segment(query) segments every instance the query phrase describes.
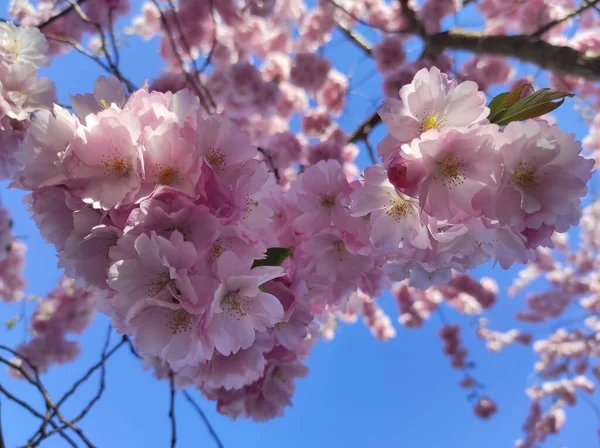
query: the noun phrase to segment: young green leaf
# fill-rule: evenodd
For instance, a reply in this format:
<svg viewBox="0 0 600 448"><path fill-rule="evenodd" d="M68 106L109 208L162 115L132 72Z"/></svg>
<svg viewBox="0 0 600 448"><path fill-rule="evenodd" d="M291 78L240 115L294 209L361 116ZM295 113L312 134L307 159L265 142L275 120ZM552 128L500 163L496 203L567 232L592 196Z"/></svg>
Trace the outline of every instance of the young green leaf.
<svg viewBox="0 0 600 448"><path fill-rule="evenodd" d="M292 249L275 247L273 248L268 248L265 259L255 260L252 266L254 268L260 266L279 266L286 258L292 254Z"/></svg>
<svg viewBox="0 0 600 448"><path fill-rule="evenodd" d="M522 83L510 92L505 92L493 98L489 105L490 111L489 121L496 124L503 116L505 111L510 107L517 103L520 99L524 90L529 87L533 92L533 86L529 83Z"/></svg>
<svg viewBox="0 0 600 448"><path fill-rule="evenodd" d="M557 91L548 88L544 88L537 91L509 107L495 123L501 125L505 125L514 121L520 121L528 119L540 117L556 109L563 103L565 98L575 96L571 93Z"/></svg>

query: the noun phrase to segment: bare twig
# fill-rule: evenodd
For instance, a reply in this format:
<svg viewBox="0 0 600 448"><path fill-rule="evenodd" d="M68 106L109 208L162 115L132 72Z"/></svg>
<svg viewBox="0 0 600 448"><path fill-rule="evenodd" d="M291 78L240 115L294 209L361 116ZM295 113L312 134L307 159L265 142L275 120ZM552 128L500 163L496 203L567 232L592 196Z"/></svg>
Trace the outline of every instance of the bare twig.
<svg viewBox="0 0 600 448"><path fill-rule="evenodd" d="M67 421L63 421L60 417L58 410L70 396L74 394L81 384L83 384L97 369L102 367L106 361L108 359L127 341L126 337L124 336L119 343L104 355L100 361L95 364L77 381L70 388L53 407L52 411L47 415L42 424L35 434L31 437L30 442L34 440L40 436L36 442L38 442L44 438L45 425L55 416L57 416L63 425L70 427Z"/></svg>
<svg viewBox="0 0 600 448"><path fill-rule="evenodd" d="M173 372L169 372L169 377L170 401L169 416L171 423L171 448L175 448L177 439L176 430L175 404L175 393L174 376Z"/></svg>
<svg viewBox="0 0 600 448"><path fill-rule="evenodd" d="M351 41L364 53L369 57L372 57L372 47L370 43L360 34L352 30L351 28L344 24L338 23L338 27L341 32Z"/></svg>
<svg viewBox="0 0 600 448"><path fill-rule="evenodd" d="M218 448L224 448L224 446L211 424L204 412L187 391L184 391L183 394L187 401L189 402L199 415L203 421Z"/></svg>
<svg viewBox="0 0 600 448"><path fill-rule="evenodd" d="M427 37L426 31L424 26L418 18L414 10L409 6L409 0L399 0L400 5L404 16L408 23L408 28L423 37Z"/></svg>
<svg viewBox="0 0 600 448"><path fill-rule="evenodd" d="M532 37L540 37L554 27L570 19L579 15L587 9L595 6L600 0L595 0L591 1L587 0L589 1L584 1L582 5L578 8L567 14L561 18L555 20L548 23L540 28L534 33L533 32Z"/></svg>
<svg viewBox="0 0 600 448"><path fill-rule="evenodd" d="M363 140L368 152L370 160L372 164L377 164L377 160L374 149L370 143L368 136L366 136Z"/></svg>
<svg viewBox="0 0 600 448"><path fill-rule="evenodd" d="M213 32L213 38L210 50L209 51L201 68L196 73L203 73L207 68L209 66L217 44L218 43L217 36L217 23L214 16L214 0L210 0L210 14L214 29Z"/></svg>
<svg viewBox="0 0 600 448"><path fill-rule="evenodd" d="M264 149L260 147L257 147L257 151L265 157L265 158L268 162L275 177L277 181L279 184L281 180L279 171L275 164L273 159L271 155Z"/></svg>
<svg viewBox="0 0 600 448"><path fill-rule="evenodd" d="M51 17L47 20L36 26L41 30L48 26L57 20L69 14L70 13L75 9L75 6L72 2L71 5L59 13ZM82 4L88 0L79 0L75 3L78 7Z"/></svg>
<svg viewBox="0 0 600 448"><path fill-rule="evenodd" d="M151 0L152 2L159 12L160 16L160 20L169 41L172 50L178 61L183 74L190 87L199 98L200 102L207 112L211 112L206 101L205 95L198 83L198 76L192 76L189 72L177 46L174 35L164 13L157 0ZM173 15L177 16L176 11ZM169 5L173 5L171 1Z"/></svg>
<svg viewBox="0 0 600 448"><path fill-rule="evenodd" d="M369 117L362 122L355 131L354 131L349 135L348 140L349 143L355 143L359 141L364 141L375 126L381 122L381 119L376 110L370 117Z"/></svg>
<svg viewBox="0 0 600 448"><path fill-rule="evenodd" d="M6 448L6 447L2 430L1 411L2 413L1 399L0 401L0 448Z"/></svg>
<svg viewBox="0 0 600 448"><path fill-rule="evenodd" d="M327 0L327 2L344 13L358 23L371 28L376 29L382 32L386 33L395 34L395 33L404 34L410 33L410 30L406 29L388 29L384 27L376 25L362 19L344 7L344 6L337 3L333 0Z"/></svg>

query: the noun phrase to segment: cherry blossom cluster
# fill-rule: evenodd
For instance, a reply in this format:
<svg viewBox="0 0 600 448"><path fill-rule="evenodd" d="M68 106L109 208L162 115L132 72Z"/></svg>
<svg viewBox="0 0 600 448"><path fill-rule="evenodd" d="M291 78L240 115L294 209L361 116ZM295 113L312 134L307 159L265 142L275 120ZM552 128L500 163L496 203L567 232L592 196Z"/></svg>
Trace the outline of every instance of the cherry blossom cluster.
<svg viewBox="0 0 600 448"><path fill-rule="evenodd" d="M485 96L472 81L457 83L435 68L419 70L412 83L400 89L400 100L388 98L379 112L389 132L377 148L384 164L366 168L359 187L353 192L351 209L354 216L369 216L372 227L370 243L385 253L389 262L387 272L393 280L410 279L411 285L424 289L433 284L442 284L450 281L452 269L461 272L495 258L504 269L516 262L527 263L539 246L552 246L551 235L555 232L564 232L578 223L581 213L580 198L585 195L594 162L581 156L581 145L557 127L541 120L514 121L501 128L487 120L489 110L485 105Z"/></svg>
<svg viewBox="0 0 600 448"><path fill-rule="evenodd" d="M34 336L30 340L17 346L15 351L21 356L11 361L31 375L33 366L39 373L43 373L56 364L63 364L74 360L80 354L80 346L78 342L67 339L68 334L82 334L91 323L96 311L96 298L94 294L76 285L73 279L63 276L56 287L45 297L39 299L30 322L30 333ZM21 373L15 369L8 369L15 378L21 378Z"/></svg>
<svg viewBox="0 0 600 448"><path fill-rule="evenodd" d="M30 114L38 110L50 108L56 100L54 84L48 78L38 78L37 69L46 65L48 61L46 56L48 48L47 41L37 28L18 27L9 22L0 22L0 179L9 179L20 164L15 155L19 145L30 123Z"/></svg>
<svg viewBox="0 0 600 448"><path fill-rule="evenodd" d="M334 290L327 290L329 275L313 260L327 255L335 261L345 254L342 240L326 217L329 210L343 211L335 190L350 191L341 167L335 160L312 167L304 174L317 182L312 187L335 187L324 207L315 192L299 188L296 195L306 195L304 213L287 202L264 161L257 160L257 150L231 121L219 115L208 116L200 109L199 100L189 90L165 94L141 89L128 98L116 78L99 78L94 94L73 96L74 115L57 105L52 111L39 111L32 123L19 155L27 162L15 176L13 186L31 191L28 204L44 238L58 249L59 264L67 274L98 295L98 309L110 316L117 330L131 337L136 350L144 357L157 360L176 375L179 383L194 384L218 402L218 408L233 417L244 415L260 420L277 416L289 402L294 378L305 374L304 360L312 343L307 333L313 317L308 297L328 302L342 300L353 291L344 281L364 268L359 264L346 273L339 264L334 267L339 278ZM281 267L264 258L268 248L291 247L297 241L304 241ZM309 213L322 222L313 233ZM308 239L322 230L321 244ZM305 235L286 224L294 219Z"/></svg>

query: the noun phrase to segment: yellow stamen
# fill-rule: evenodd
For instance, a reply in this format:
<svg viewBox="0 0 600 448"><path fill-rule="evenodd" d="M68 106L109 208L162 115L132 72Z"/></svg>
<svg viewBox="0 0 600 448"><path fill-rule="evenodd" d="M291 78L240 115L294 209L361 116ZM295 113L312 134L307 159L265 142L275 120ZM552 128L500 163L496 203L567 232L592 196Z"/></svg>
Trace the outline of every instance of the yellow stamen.
<svg viewBox="0 0 600 448"><path fill-rule="evenodd" d="M109 161L105 161L104 166L109 169L109 174L119 177L128 177L132 170L131 163L129 159L122 157L116 157Z"/></svg>
<svg viewBox="0 0 600 448"><path fill-rule="evenodd" d="M421 124L420 131L423 132L433 129L439 129L441 126L441 122L438 117L438 115L428 115L422 122Z"/></svg>
<svg viewBox="0 0 600 448"><path fill-rule="evenodd" d="M225 155L218 150L213 148L211 149L206 157L207 162L215 169L222 169L226 163L225 159Z"/></svg>
<svg viewBox="0 0 600 448"><path fill-rule="evenodd" d="M335 197L331 195L322 195L321 198L320 205L324 208L329 212L331 211L335 204Z"/></svg>
<svg viewBox="0 0 600 448"><path fill-rule="evenodd" d="M192 319L191 315L181 308L180 310L174 312L168 324L167 324L171 330L173 335L180 333L185 332L190 330L192 326Z"/></svg>
<svg viewBox="0 0 600 448"><path fill-rule="evenodd" d="M173 186L179 179L179 170L174 167L164 167L160 172L158 180L158 183L162 185Z"/></svg>
<svg viewBox="0 0 600 448"><path fill-rule="evenodd" d="M531 189L537 187L541 183L539 178L536 173L535 169L529 167L521 162L517 168L512 175L512 182L517 185L524 189Z"/></svg>
<svg viewBox="0 0 600 448"><path fill-rule="evenodd" d="M408 215L412 213L413 209L410 203L405 201L400 198L397 198L390 201L392 205L387 209L386 214L394 219L399 222Z"/></svg>
<svg viewBox="0 0 600 448"><path fill-rule="evenodd" d="M247 314L244 310L240 302L240 299L236 292L229 292L225 294L221 300L221 305L224 310L227 310L232 317L238 317L238 318L247 316Z"/></svg>

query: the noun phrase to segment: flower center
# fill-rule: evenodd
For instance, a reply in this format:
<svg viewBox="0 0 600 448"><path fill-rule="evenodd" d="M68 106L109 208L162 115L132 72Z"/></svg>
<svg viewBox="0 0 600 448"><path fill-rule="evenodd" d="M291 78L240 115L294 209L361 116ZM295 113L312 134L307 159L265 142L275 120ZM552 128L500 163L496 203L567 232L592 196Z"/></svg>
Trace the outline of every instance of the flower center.
<svg viewBox="0 0 600 448"><path fill-rule="evenodd" d="M461 160L455 156L448 156L438 162L438 176L434 176L434 179L442 181L448 189L461 184L464 182L463 170L464 166Z"/></svg>
<svg viewBox="0 0 600 448"><path fill-rule="evenodd" d="M258 207L259 204L260 203L249 196L247 197L246 198L246 216L244 216L244 219L251 215L255 208Z"/></svg>
<svg viewBox="0 0 600 448"><path fill-rule="evenodd" d="M386 213L388 216L392 217L395 221L399 222L408 215L412 213L413 209L410 203L400 198L396 198L390 200L391 205L387 208Z"/></svg>
<svg viewBox="0 0 600 448"><path fill-rule="evenodd" d="M321 196L320 204L326 211L331 212L331 210L335 205L335 197L331 195L327 194L325 194Z"/></svg>
<svg viewBox="0 0 600 448"><path fill-rule="evenodd" d="M147 292L148 296L152 297L156 295L160 292L171 283L171 279L169 273L164 273L147 281Z"/></svg>
<svg viewBox="0 0 600 448"><path fill-rule="evenodd" d="M166 167L161 170L159 174L158 179L159 184L164 185L171 186L178 182L179 176L179 170L174 167Z"/></svg>
<svg viewBox="0 0 600 448"><path fill-rule="evenodd" d="M215 148L211 148L206 158L209 164L215 169L222 169L225 165L225 155Z"/></svg>
<svg viewBox="0 0 600 448"><path fill-rule="evenodd" d="M209 259L214 261L216 259L221 256L223 252L227 249L231 247L231 244L228 244L228 240L227 242L224 238L218 238L213 244L209 252Z"/></svg>
<svg viewBox="0 0 600 448"><path fill-rule="evenodd" d="M192 326L192 317L189 313L182 309L181 309L174 312L170 320L167 325L171 330L173 335L180 334L178 333L186 332L190 330Z"/></svg>
<svg viewBox="0 0 600 448"><path fill-rule="evenodd" d="M431 114L433 115L429 115L421 122L420 131L423 132L433 129L438 129L440 128L442 123L437 114Z"/></svg>
<svg viewBox="0 0 600 448"><path fill-rule="evenodd" d="M334 250L338 257L340 261L342 261L345 253L346 252L344 240L338 239L333 244Z"/></svg>
<svg viewBox="0 0 600 448"><path fill-rule="evenodd" d="M99 104L101 108L101 110L105 110L109 108L111 106L105 101L107 100L101 99L99 102Z"/></svg>
<svg viewBox="0 0 600 448"><path fill-rule="evenodd" d="M20 47L19 42L15 39L10 42L8 46L8 51L9 53L18 54Z"/></svg>
<svg viewBox="0 0 600 448"><path fill-rule="evenodd" d="M229 312L230 316L238 319L247 315L243 308L243 303L240 302L240 298L237 291L229 291L222 297L221 302L221 306L223 310Z"/></svg>
<svg viewBox="0 0 600 448"><path fill-rule="evenodd" d="M517 185L524 189L531 189L537 187L541 182L539 178L536 173L535 169L528 167L525 163L520 163L515 170L512 175L512 182Z"/></svg>
<svg viewBox="0 0 600 448"><path fill-rule="evenodd" d="M127 177L131 174L132 168L130 159L122 157L114 157L112 160L104 162L104 166L108 169L108 173L117 177Z"/></svg>

